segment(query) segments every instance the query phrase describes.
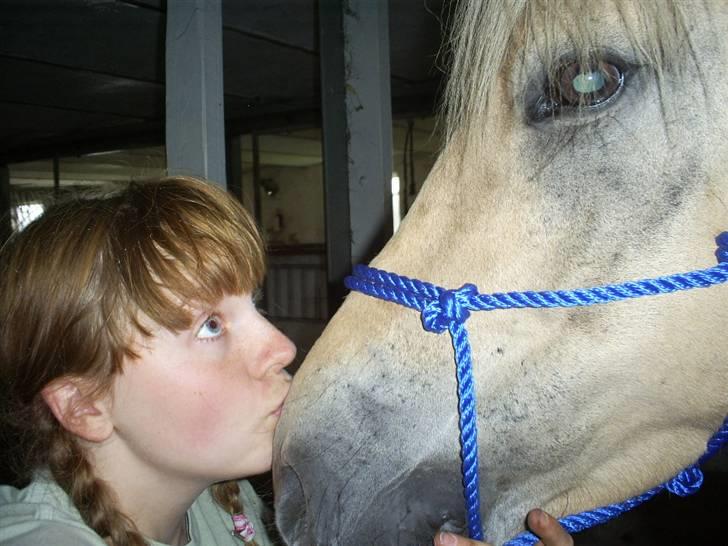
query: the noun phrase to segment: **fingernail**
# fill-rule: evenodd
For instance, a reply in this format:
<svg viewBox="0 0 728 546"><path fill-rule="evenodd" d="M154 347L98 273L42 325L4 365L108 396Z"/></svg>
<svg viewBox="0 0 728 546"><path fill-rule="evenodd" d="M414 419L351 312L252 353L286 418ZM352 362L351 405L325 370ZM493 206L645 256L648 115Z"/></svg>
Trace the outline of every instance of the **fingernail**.
<svg viewBox="0 0 728 546"><path fill-rule="evenodd" d="M445 532L440 532L438 537L438 541L440 545L445 546L455 546L457 543L457 538L453 534Z"/></svg>
<svg viewBox="0 0 728 546"><path fill-rule="evenodd" d="M539 509L535 509L534 511L535 513L535 517L538 524L542 525L546 525L547 523L547 517L545 512Z"/></svg>

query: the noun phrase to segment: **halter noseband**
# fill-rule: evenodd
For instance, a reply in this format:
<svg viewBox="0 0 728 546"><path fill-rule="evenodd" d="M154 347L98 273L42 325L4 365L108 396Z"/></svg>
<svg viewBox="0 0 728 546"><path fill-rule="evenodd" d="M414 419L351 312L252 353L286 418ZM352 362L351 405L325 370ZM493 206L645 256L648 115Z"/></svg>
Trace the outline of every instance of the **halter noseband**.
<svg viewBox="0 0 728 546"><path fill-rule="evenodd" d="M471 350L465 325L471 311L487 311L517 308L547 308L587 306L717 285L728 281L728 232L722 232L716 239L718 265L707 269L635 281L574 290L510 292L506 293L480 294L475 285L467 284L458 289L448 290L432 284L381 270L361 265L355 266L353 274L344 280L346 288L420 311L424 329L439 334L449 330L455 352L462 470L469 536L476 540L484 540L480 512L477 429ZM646 501L665 489L680 496L687 496L697 491L703 483L703 475L699 466L717 451L728 439L728 417L720 429L708 442L706 452L695 464L685 469L666 482L628 500L562 518L560 522L568 532L575 533L614 518ZM508 542L505 546L531 546L540 539L531 533L525 532Z"/></svg>

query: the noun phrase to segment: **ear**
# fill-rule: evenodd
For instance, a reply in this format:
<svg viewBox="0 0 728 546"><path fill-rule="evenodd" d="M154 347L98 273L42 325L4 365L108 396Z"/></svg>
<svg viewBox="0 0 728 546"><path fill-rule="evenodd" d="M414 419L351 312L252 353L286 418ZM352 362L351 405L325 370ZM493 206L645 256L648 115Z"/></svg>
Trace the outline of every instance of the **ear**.
<svg viewBox="0 0 728 546"><path fill-rule="evenodd" d="M43 399L60 424L68 431L85 440L98 443L107 440L113 431L113 425L109 417L108 404L105 398L92 398L92 390L87 379L70 376L64 376L46 385L41 392Z"/></svg>

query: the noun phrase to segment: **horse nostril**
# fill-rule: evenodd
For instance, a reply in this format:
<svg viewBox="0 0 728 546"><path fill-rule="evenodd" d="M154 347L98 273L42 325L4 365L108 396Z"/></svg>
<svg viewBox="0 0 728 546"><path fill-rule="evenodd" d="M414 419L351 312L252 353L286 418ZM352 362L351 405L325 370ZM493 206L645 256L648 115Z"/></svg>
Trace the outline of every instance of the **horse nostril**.
<svg viewBox="0 0 728 546"><path fill-rule="evenodd" d="M310 546L312 542L309 536L306 509L306 500L303 485L293 467L285 464L279 470L275 479L276 487L276 502L275 510L277 526L283 538L287 544L298 546Z"/></svg>

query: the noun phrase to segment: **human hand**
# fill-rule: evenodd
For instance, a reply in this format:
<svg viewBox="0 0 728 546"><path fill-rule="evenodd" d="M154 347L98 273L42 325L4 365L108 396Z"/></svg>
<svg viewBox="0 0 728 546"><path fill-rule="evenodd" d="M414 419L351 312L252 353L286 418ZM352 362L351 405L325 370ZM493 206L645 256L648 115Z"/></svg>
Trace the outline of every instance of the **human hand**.
<svg viewBox="0 0 728 546"><path fill-rule="evenodd" d="M529 529L541 539L535 546L573 546L574 544L572 537L566 533L557 520L542 510L534 509L528 513L527 522ZM434 546L490 546L485 543L469 539L448 533L438 533L434 541Z"/></svg>

